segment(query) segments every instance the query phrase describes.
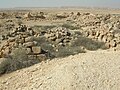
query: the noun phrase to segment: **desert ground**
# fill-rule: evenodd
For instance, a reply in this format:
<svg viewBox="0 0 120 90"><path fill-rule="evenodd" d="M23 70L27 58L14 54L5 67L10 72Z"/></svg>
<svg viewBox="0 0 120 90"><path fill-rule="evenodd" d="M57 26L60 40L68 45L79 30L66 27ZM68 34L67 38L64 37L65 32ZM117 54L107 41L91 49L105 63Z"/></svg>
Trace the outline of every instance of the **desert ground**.
<svg viewBox="0 0 120 90"><path fill-rule="evenodd" d="M0 90L120 90L120 9L94 8L67 8L25 8L4 10L0 10Z"/></svg>

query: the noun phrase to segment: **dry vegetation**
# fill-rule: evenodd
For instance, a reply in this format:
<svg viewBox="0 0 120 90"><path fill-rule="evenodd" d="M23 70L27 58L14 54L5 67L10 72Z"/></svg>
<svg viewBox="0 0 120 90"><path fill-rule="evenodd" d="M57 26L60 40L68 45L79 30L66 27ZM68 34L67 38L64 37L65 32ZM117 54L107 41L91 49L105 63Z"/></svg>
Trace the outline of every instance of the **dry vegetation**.
<svg viewBox="0 0 120 90"><path fill-rule="evenodd" d="M51 13L46 11L44 12L38 11L34 11L34 13L31 9L31 11L8 11L10 12L2 11L0 13L0 56L1 60L0 67L0 74L2 74L10 72L26 67L33 65L42 61L44 61L47 59L59 58L77 54L80 53L86 53L88 49L89 50L92 51L100 49L109 49L113 48L114 50L118 50L120 47L120 17L119 15L111 14L94 14L86 12L85 13L76 11L74 12L61 12Z"/></svg>

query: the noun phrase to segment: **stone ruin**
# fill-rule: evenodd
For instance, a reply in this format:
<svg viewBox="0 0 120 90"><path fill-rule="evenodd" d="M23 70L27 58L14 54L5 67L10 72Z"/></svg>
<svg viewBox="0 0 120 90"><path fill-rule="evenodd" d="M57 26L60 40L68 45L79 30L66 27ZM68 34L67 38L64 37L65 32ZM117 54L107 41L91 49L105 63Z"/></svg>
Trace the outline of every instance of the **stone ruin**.
<svg viewBox="0 0 120 90"><path fill-rule="evenodd" d="M24 19L28 20L26 21L33 20L45 19L47 17L45 17L43 12L40 12L38 15L37 13L34 15L29 12L24 15Z"/></svg>
<svg viewBox="0 0 120 90"><path fill-rule="evenodd" d="M28 57L31 56L30 59L32 59L31 57L41 58L42 57L46 58L44 54L45 53L40 46L37 46L37 42L33 40L33 36L37 35L36 34L30 27L29 29L26 25L23 25L19 26L15 29L6 35L2 35L2 39L0 47L0 58L6 58L8 57L10 53L12 53L13 50L18 48L21 47L25 48L26 52L28 55Z"/></svg>
<svg viewBox="0 0 120 90"><path fill-rule="evenodd" d="M51 18L55 18L54 20L58 20L56 19L62 20L64 19L67 23L67 21L70 22L70 21L75 22L71 25L77 26L75 27L79 26L82 34L86 37L96 41L103 42L104 42L107 47L110 48L114 48L114 50L116 50L120 48L120 21L119 16L114 16L109 14L107 15L103 15L87 13L82 13L78 12L74 13L75 12L70 12L68 13L62 13L53 15ZM45 55L46 50L45 52L39 45L38 42L33 39L41 37L41 32L37 32L31 28L26 26L27 25L21 25L15 28L7 34L1 35L0 37L1 41L0 50L0 58L2 58L6 57L16 48L23 47L26 49L26 53L27 53L29 57L33 57L33 56L37 58L43 57L46 58ZM45 32L43 35L47 40L53 43L53 47L55 47L57 51L57 47L60 46L66 46L71 44L75 39L69 29L61 27L57 27L50 29L45 31ZM47 20L53 20L48 18L50 17L48 17L46 18L45 12L35 13L34 14L29 12L25 14L23 13L20 15L24 17L23 21L24 19L31 20L33 19L36 20L42 19ZM3 16L5 15L1 14L3 18Z"/></svg>

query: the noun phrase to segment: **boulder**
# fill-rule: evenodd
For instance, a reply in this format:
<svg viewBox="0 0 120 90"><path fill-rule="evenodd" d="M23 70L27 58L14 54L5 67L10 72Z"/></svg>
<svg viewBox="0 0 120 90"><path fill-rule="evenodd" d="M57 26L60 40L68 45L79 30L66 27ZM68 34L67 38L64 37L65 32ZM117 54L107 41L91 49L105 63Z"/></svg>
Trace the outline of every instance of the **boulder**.
<svg viewBox="0 0 120 90"><path fill-rule="evenodd" d="M35 54L39 54L43 51L42 50L40 46L36 46L32 47L32 52Z"/></svg>

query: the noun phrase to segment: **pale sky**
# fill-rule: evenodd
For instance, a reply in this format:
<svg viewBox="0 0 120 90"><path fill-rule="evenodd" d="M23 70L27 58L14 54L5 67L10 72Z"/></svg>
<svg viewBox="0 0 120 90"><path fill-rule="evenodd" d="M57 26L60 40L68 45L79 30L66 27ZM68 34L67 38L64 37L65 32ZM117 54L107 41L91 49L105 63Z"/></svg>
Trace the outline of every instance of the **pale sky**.
<svg viewBox="0 0 120 90"><path fill-rule="evenodd" d="M93 7L107 7L116 8L120 8L120 0L0 0L0 8L6 8L21 7L54 7L69 6L85 6L90 7L88 6Z"/></svg>

